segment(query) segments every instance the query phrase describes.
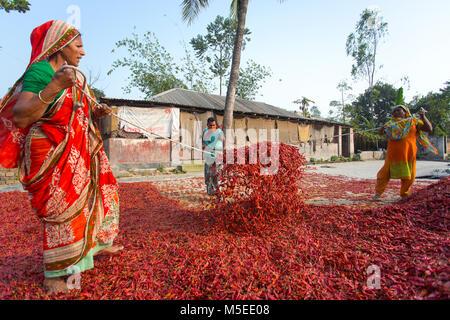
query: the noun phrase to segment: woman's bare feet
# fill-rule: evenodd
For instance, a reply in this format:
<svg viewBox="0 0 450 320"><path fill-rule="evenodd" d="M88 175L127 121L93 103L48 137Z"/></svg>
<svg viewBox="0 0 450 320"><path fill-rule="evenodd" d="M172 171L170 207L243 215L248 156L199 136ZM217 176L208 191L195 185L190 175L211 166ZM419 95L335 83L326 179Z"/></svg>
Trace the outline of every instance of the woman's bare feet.
<svg viewBox="0 0 450 320"><path fill-rule="evenodd" d="M45 278L44 281L44 286L46 289L48 294L58 293L65 292L69 291L69 289L66 282L61 277L58 277L54 278Z"/></svg>
<svg viewBox="0 0 450 320"><path fill-rule="evenodd" d="M119 245L115 245L110 247L109 247L102 250L96 253L94 256L112 256L120 254L120 253L124 248L123 246Z"/></svg>

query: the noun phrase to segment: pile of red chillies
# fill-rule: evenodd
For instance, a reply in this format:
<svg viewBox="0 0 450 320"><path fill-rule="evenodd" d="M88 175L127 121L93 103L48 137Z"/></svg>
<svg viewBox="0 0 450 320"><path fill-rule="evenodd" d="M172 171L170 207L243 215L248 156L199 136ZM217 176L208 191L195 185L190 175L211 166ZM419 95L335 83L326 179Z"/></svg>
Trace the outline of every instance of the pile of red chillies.
<svg viewBox="0 0 450 320"><path fill-rule="evenodd" d="M215 195L215 206L214 215L219 217L218 222L222 224L225 229L231 231L262 231L280 219L301 211L304 206L303 198L300 192L300 182L304 173L305 157L301 155L296 147L283 144L266 142L234 149L232 164L229 155L224 154L224 161L225 165L221 174L219 191Z"/></svg>

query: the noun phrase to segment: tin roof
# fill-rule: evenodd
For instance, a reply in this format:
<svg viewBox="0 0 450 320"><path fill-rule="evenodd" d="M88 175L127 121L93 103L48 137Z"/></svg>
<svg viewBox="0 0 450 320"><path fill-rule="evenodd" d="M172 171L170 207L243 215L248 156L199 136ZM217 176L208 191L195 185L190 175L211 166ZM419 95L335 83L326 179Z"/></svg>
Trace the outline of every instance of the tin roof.
<svg viewBox="0 0 450 320"><path fill-rule="evenodd" d="M130 100L107 98L100 99L109 104L120 103L140 107L153 107L157 105L170 106L176 106L189 109L202 109L216 111L224 111L226 97L212 94L208 94L179 88L175 88L156 95L147 100ZM296 113L261 102L251 101L236 98L234 108L234 112L244 114L256 116L273 117L296 121L300 120L307 121L316 122L337 124L349 127L350 125L326 119L318 118L310 118L304 117Z"/></svg>
<svg viewBox="0 0 450 320"><path fill-rule="evenodd" d="M175 88L161 93L152 97L151 100L157 102L171 103L175 105L184 106L200 107L212 110L224 111L226 97L212 94L207 94L179 88ZM307 119L294 113L262 102L250 101L236 98L235 101L234 111L242 113L264 115L280 116L285 117L300 118Z"/></svg>

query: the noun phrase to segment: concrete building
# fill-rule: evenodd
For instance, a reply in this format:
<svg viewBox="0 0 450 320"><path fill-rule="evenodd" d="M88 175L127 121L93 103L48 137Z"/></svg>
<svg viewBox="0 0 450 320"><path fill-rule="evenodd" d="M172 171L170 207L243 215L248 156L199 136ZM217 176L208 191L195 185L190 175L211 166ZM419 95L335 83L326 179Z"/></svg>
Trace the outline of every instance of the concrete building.
<svg viewBox="0 0 450 320"><path fill-rule="evenodd" d="M424 160L447 160L448 158L448 151L449 143L447 137L448 136L430 136L429 139L432 145L437 149L438 153L437 155L434 154L427 150L419 144L418 145L417 159Z"/></svg>
<svg viewBox="0 0 450 320"><path fill-rule="evenodd" d="M104 98L100 101L108 104L121 119L114 116L106 116L98 123L104 139L104 146L114 170L134 168L153 168L161 166L173 166L179 163L189 163L196 160L202 160L202 151L190 149L160 137L165 137L201 150L201 135L209 117L215 117L220 125L223 121L223 114L225 103L225 97L176 88L156 95L149 100L132 100ZM328 159L332 156L350 157L354 154L353 129L349 125L324 119L303 117L298 114L261 102L236 99L234 111L233 130L234 145L238 147L263 141L277 141L297 146L305 158ZM158 137L145 134L133 124L158 134Z"/></svg>

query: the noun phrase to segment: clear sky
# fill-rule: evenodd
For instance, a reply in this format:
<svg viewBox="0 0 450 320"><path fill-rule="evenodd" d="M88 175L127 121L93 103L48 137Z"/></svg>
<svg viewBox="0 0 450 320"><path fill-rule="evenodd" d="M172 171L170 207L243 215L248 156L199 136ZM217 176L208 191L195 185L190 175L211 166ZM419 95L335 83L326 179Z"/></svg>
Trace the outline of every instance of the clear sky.
<svg viewBox="0 0 450 320"><path fill-rule="evenodd" d="M251 39L242 55L241 66L249 59L271 68L273 76L267 80L256 99L289 110L296 110L296 105L291 102L303 96L315 101L323 116L327 115L330 101L339 99L340 95L336 87L340 80L346 79L353 88L353 95L361 94L367 86L364 80L353 81L350 74L352 59L345 54L346 37L353 31L362 11L368 7L377 6L388 25L389 34L379 48L378 61L384 67L376 74L376 80L384 80L397 86L402 85L401 78L407 76L410 81L410 88L405 87L406 102L416 95L424 95L431 91L438 91L450 77L450 0L288 0L282 3L275 0L250 0L246 25L252 32ZM191 38L206 31L206 25L214 20L217 15L228 16L230 0L211 0L211 5L189 26L181 21L181 0L131 0L127 1L109 0L58 0L29 0L32 9L25 13L0 11L0 89L1 96L20 77L29 61L31 49L29 37L33 28L49 20L58 19L76 23L71 6L76 6L80 11L79 21L86 53L80 65L85 72L100 73L101 79L94 85L104 91L108 97L134 99L140 99L144 96L136 92L125 94L122 89L127 83L128 71L122 68L107 76L113 61L121 56L111 52L116 42L132 35L134 25L141 36L147 31L153 31L161 43L178 62L184 55L183 42L188 43Z"/></svg>

